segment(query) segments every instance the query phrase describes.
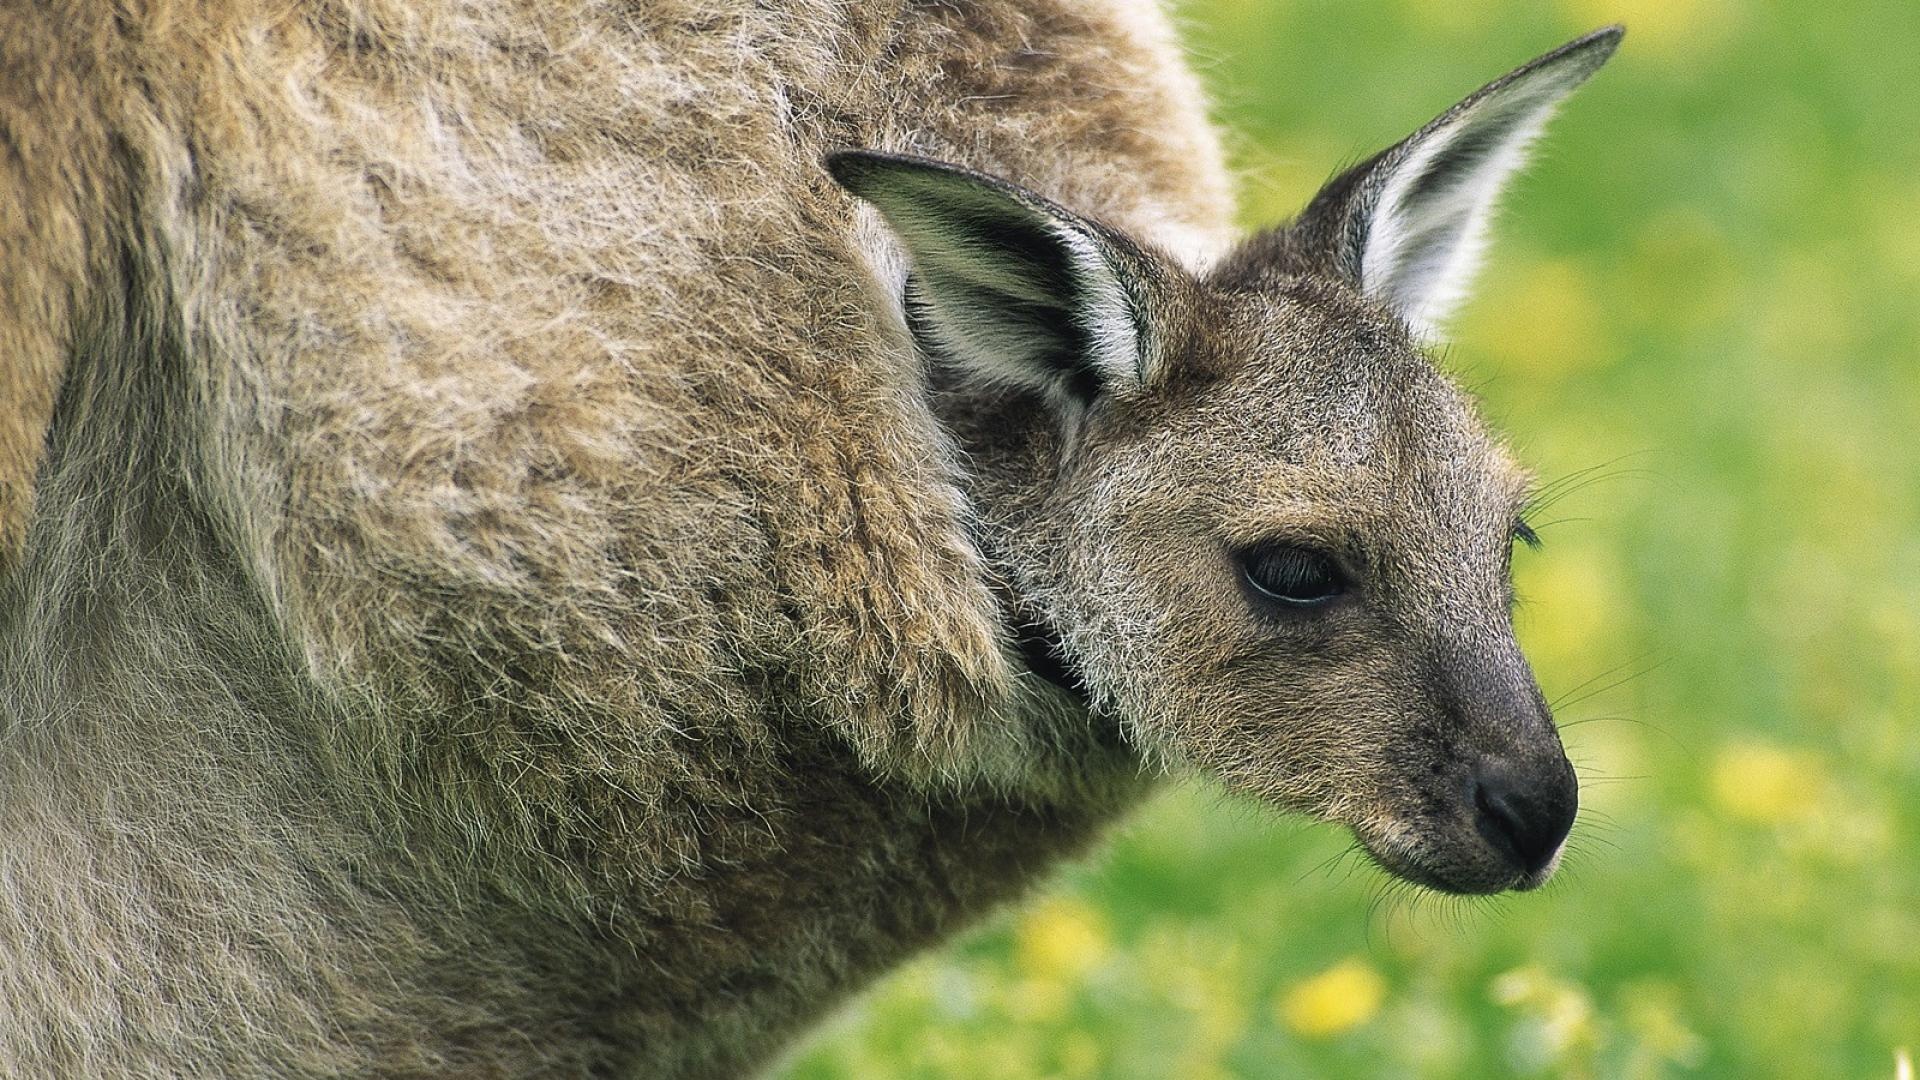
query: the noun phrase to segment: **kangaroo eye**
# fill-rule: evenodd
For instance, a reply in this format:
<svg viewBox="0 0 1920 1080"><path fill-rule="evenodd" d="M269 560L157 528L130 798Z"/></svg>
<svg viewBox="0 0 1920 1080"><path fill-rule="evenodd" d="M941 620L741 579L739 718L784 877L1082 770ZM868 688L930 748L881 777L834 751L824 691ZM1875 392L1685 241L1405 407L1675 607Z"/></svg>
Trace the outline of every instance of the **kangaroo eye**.
<svg viewBox="0 0 1920 1080"><path fill-rule="evenodd" d="M1263 597L1292 607L1308 607L1324 604L1344 594L1348 582L1330 557L1312 550L1290 545L1270 545L1247 551L1240 556L1244 576L1253 589Z"/></svg>

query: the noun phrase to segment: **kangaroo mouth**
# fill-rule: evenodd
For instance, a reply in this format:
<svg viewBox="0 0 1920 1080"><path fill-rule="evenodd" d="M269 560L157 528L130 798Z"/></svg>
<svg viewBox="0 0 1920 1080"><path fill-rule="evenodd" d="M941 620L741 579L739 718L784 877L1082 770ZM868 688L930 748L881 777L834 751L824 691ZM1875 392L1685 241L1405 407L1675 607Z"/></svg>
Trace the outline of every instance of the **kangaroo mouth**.
<svg viewBox="0 0 1920 1080"><path fill-rule="evenodd" d="M1530 863L1513 858L1511 852L1486 840L1479 830L1466 826L1450 828L1443 822L1417 826L1391 822L1380 827L1354 826L1352 831L1374 863L1393 876L1434 891L1454 895L1489 895L1509 891L1531 891L1544 885L1558 868L1564 848L1564 840L1543 863Z"/></svg>
<svg viewBox="0 0 1920 1080"><path fill-rule="evenodd" d="M1363 846L1376 864L1393 876L1417 885L1450 895L1488 895L1526 887L1520 875L1474 873L1436 861L1429 861L1414 853L1396 850L1380 850L1363 842Z"/></svg>

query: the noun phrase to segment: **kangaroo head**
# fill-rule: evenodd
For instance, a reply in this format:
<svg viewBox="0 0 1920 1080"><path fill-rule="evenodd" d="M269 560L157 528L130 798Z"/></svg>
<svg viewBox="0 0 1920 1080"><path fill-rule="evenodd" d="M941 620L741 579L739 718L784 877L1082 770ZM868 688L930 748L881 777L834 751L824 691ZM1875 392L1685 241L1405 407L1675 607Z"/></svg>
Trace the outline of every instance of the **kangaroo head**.
<svg viewBox="0 0 1920 1080"><path fill-rule="evenodd" d="M1196 764L1238 790L1348 824L1380 864L1411 881L1459 893L1534 887L1551 875L1576 811L1577 782L1511 625L1511 546L1533 536L1520 518L1528 482L1419 344L1465 291L1494 201L1555 106L1609 58L1622 33L1610 28L1578 40L1489 84L1395 146L1333 180L1292 224L1254 236L1213 267L1195 274L1143 243L1021 188L945 164L858 151L829 160L837 180L880 211L912 263L903 293L907 328L934 364L939 405L971 461L982 544L1008 583L1015 621L1053 653L1033 665L1079 693L1152 758Z"/></svg>

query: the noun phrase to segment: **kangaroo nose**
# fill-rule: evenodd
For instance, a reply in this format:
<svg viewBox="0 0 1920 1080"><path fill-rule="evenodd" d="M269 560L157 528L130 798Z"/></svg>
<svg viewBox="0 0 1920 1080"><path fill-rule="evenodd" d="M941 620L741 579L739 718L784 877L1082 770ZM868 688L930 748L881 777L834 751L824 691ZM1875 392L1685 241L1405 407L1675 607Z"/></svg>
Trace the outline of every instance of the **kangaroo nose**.
<svg viewBox="0 0 1920 1080"><path fill-rule="evenodd" d="M1483 763L1474 776L1474 798L1479 833L1499 852L1512 860L1525 875L1535 879L1551 866L1571 828L1578 805L1577 781L1567 760L1558 756L1554 764L1540 768L1519 768L1504 762L1490 760Z"/></svg>

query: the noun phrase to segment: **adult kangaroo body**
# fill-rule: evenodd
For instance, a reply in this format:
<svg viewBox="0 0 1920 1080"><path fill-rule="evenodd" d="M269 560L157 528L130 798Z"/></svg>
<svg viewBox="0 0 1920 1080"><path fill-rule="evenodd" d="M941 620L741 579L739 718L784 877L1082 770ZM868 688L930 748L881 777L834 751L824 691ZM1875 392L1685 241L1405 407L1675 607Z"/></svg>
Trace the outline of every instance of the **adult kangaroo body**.
<svg viewBox="0 0 1920 1080"><path fill-rule="evenodd" d="M1350 822L1392 869L1438 886L1483 891L1542 879L1572 795L1522 791L1561 758L1505 624L1504 559L1519 482L1407 337L1423 288L1361 276L1370 220L1431 212L1420 199L1505 179L1499 155L1612 48L1609 37L1430 127L1295 225L1226 256L1229 198L1213 137L1156 9L1136 4L196 3L16 5L0 23L0 829L0 1073L11 1076L376 1074L730 1076L756 1069L844 994L1018 890L1144 791L1143 761L1189 760L1254 793ZM1432 577L1380 585L1393 625L1276 626L1244 605L1290 557L1246 521L1218 549L1250 576L1197 586L1151 546L1206 518L1145 454L1223 409L1295 418L1257 444L1201 439L1216 478L1271 458L1295 469L1285 501L1387 507L1381 566L1416 545ZM1238 373L1281 344L1289 354L1369 359L1373 376L1288 378L1311 403ZM1286 716L1258 706L1260 649L1295 657ZM961 163L1004 182L897 156L838 157L834 174L882 212L861 212L820 163L853 146ZM1301 720L1338 706L1352 719L1350 759L1325 767L1326 733ZM1071 341L1024 358L991 342L1066 328ZM1202 597L1198 616L1151 599L1144 580ZM1383 734L1410 710L1422 718L1415 742ZM1140 518L1103 517L1129 482ZM1091 493L1080 518L1046 502Z"/></svg>

